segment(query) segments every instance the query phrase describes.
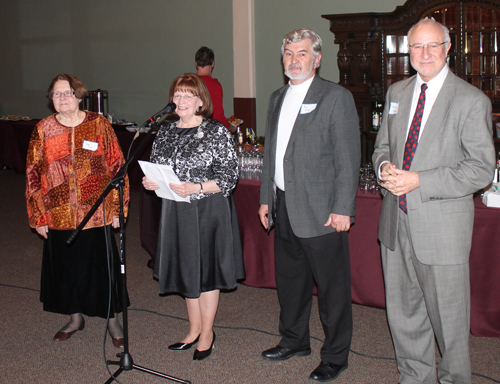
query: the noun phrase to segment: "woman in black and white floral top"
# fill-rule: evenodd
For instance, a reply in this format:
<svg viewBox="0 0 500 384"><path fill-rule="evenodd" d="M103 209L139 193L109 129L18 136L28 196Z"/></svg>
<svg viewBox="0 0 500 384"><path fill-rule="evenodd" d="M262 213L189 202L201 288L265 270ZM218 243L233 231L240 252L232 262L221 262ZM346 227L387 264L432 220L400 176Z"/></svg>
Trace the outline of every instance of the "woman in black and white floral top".
<svg viewBox="0 0 500 384"><path fill-rule="evenodd" d="M171 166L182 183L169 185L181 197L189 197L190 203L163 199L160 235L153 274L159 281L159 293L178 292L185 297L190 325L190 331L182 341L168 346L172 350L185 350L198 343L192 360L202 360L210 355L215 341L213 326L218 305L220 289L235 289L238 280L245 277L236 213L231 193L238 179L237 159L231 134L222 124L209 118L212 112L211 99L203 80L194 74L186 74L175 79L170 88L169 101L176 104L175 112L180 119L163 124L156 136L151 155L152 162ZM160 188L157 183L144 177L143 184L146 189L153 190Z"/></svg>
<svg viewBox="0 0 500 384"><path fill-rule="evenodd" d="M171 121L163 125L157 135L152 149L151 158L152 162L171 166L181 181L188 181L193 184L194 194L188 194L191 200L198 200L207 196L209 187L218 188L216 192L228 197L235 186L238 177L237 158L234 150L233 141L228 131L222 124L215 120L204 117L198 127L192 128L178 128L179 121ZM195 130L189 134L176 134L177 129ZM202 193L199 183L204 184ZM209 180L215 182L209 184ZM196 193L199 189L201 193Z"/></svg>

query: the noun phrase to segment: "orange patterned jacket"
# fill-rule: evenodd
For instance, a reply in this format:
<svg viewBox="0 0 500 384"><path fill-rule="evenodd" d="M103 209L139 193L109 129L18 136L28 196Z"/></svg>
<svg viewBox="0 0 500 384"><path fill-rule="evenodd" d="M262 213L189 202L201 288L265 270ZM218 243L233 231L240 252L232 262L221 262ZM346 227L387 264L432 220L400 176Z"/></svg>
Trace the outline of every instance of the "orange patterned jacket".
<svg viewBox="0 0 500 384"><path fill-rule="evenodd" d="M34 228L47 225L52 229L61 230L73 230L78 226L110 181L125 162L120 146L112 127L102 115L92 112L86 112L86 117L81 124L73 128L61 125L54 115L39 121L32 134L28 151L26 173L27 180L26 189L27 208L30 226ZM110 192L105 200L105 212L106 224L111 224L113 217L119 215L119 191L115 188ZM83 229L104 226L102 203ZM124 212L127 216L129 199L129 187L128 178L126 176L124 190Z"/></svg>

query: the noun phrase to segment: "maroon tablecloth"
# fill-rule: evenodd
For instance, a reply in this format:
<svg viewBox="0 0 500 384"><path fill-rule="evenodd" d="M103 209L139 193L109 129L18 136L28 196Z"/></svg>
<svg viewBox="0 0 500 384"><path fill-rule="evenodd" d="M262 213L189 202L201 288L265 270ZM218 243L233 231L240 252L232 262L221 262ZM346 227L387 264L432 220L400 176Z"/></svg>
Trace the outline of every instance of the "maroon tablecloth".
<svg viewBox="0 0 500 384"><path fill-rule="evenodd" d="M500 256L500 239L497 226L500 221L500 209L485 207L479 199L475 199L475 216L473 238L470 259L471 283L471 331L476 336L500 337ZM385 308L383 277L380 258L380 250L377 238L378 219L381 207L381 200L379 196L358 192L356 222L349 234L352 278L352 299L354 303L380 308ZM260 184L258 181L240 180L234 194L239 221L247 275L246 284L256 287L275 288L274 263L273 251L274 243L273 234L268 235L262 227L257 216ZM29 121L0 121L0 168L8 167L18 173L24 173L26 166L26 156L30 138L34 127L39 120ZM161 202L154 193L145 192L142 188L141 201L141 244L154 259L156 250L158 225ZM129 167L129 175L132 188L140 188L142 173L137 163L138 159L148 160L154 136L151 136ZM135 134L118 127L115 131L126 156ZM142 141L143 133L134 143L133 149Z"/></svg>
<svg viewBox="0 0 500 384"><path fill-rule="evenodd" d="M500 221L500 209L485 207L479 199L475 199L476 213L470 262L471 278L471 333L476 336L500 337L500 259L497 255L500 249L500 239L496 226ZM352 302L378 308L385 308L385 296L379 244L377 238L378 222L382 201L380 196L358 191L356 203L356 221L349 234L352 281ZM273 231L268 235L261 225L258 217L260 181L240 180L234 192L234 196L239 222L247 279L243 282L252 287L276 288L273 251L274 245L274 236ZM154 259L156 250L159 215L161 208L161 201L155 194L143 190L141 197L141 244Z"/></svg>
<svg viewBox="0 0 500 384"><path fill-rule="evenodd" d="M385 295L377 233L378 222L373 222L372 218L379 217L381 206L381 197L370 193L364 194L360 192L357 198L357 212L356 223L350 231L349 240L351 257L352 289L352 299L354 303L380 308L385 308ZM244 283L253 287L276 288L274 258L274 233L267 234L260 223L258 216L260 181L240 180L234 194L239 221L247 277Z"/></svg>
<svg viewBox="0 0 500 384"><path fill-rule="evenodd" d="M144 175L138 163L138 160L142 160L149 161L152 146L155 137L154 135L150 135L145 143L143 147L141 147L128 167L128 173L131 189L137 190L142 189L142 178ZM135 133L129 132L123 129L115 129L115 133L122 149L125 158L129 158L129 152L131 155L141 143L145 135L146 134L141 134L133 141ZM133 142L132 149L129 147Z"/></svg>
<svg viewBox="0 0 500 384"><path fill-rule="evenodd" d="M499 228L496 226L500 224L500 208L496 208L486 207L479 198L475 198L475 215L473 231L472 246L470 257L471 295L471 330L473 335L478 336L500 337L500 243Z"/></svg>
<svg viewBox="0 0 500 384"><path fill-rule="evenodd" d="M37 120L21 121L0 121L0 169L7 167L13 170L17 173L24 173L26 168L26 160L29 143L33 129L40 120L36 119Z"/></svg>

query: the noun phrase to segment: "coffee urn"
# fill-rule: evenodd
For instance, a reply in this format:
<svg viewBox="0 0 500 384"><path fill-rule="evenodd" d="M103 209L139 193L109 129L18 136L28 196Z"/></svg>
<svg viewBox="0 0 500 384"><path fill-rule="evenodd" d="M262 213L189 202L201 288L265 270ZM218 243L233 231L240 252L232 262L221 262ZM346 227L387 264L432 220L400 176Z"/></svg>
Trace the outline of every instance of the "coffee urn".
<svg viewBox="0 0 500 384"><path fill-rule="evenodd" d="M94 91L89 91L87 95L84 97L83 106L86 109L90 111L96 112L105 116L107 116L109 111L108 96L108 92L105 90L98 89Z"/></svg>

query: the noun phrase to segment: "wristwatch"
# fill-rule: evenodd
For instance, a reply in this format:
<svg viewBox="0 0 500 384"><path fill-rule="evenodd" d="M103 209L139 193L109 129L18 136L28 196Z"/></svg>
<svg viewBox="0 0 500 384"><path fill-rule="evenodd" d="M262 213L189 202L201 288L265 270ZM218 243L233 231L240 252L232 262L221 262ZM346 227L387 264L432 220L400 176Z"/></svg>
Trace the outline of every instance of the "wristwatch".
<svg viewBox="0 0 500 384"><path fill-rule="evenodd" d="M203 187L201 182L197 184L201 185L200 186L200 193L199 191L200 194L203 193Z"/></svg>

